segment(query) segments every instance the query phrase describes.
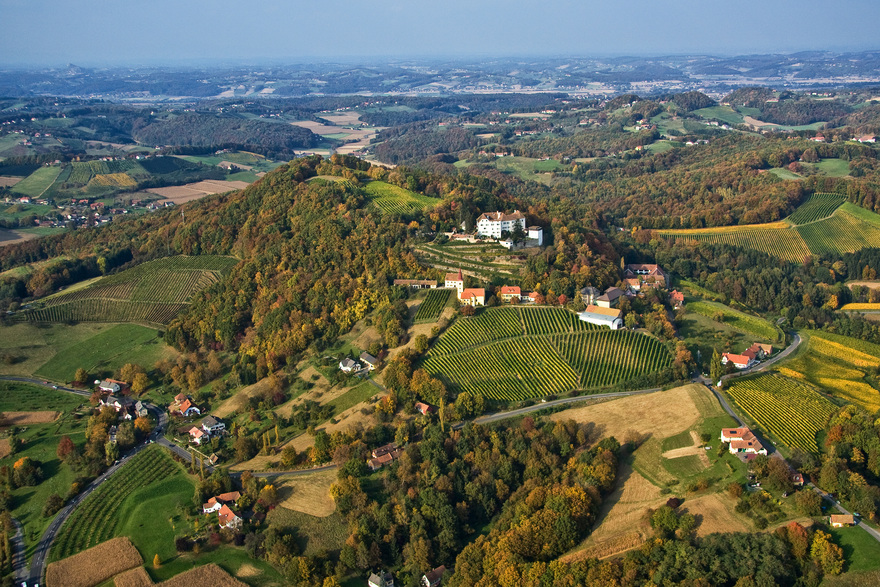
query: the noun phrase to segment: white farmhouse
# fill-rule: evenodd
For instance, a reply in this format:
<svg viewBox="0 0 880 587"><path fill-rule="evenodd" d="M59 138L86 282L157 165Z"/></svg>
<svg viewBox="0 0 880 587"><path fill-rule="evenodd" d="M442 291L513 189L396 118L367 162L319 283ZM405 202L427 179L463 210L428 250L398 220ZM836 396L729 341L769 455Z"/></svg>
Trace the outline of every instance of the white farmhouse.
<svg viewBox="0 0 880 587"><path fill-rule="evenodd" d="M512 233L517 223L525 234L526 232L526 220L524 215L516 209L513 213L493 212L484 213L477 219L477 233L481 236L485 236L500 239L503 232Z"/></svg>
<svg viewBox="0 0 880 587"><path fill-rule="evenodd" d="M578 314L580 320L585 322L602 326L608 326L611 330L616 330L623 327L623 322L621 318L621 310L612 308L606 308L593 305L589 305L584 312Z"/></svg>

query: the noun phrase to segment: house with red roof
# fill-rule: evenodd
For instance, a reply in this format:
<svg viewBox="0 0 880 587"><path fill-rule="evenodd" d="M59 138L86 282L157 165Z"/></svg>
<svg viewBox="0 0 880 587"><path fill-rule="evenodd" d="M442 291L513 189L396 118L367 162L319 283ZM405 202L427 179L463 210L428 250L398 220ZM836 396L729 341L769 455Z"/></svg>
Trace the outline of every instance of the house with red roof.
<svg viewBox="0 0 880 587"><path fill-rule="evenodd" d="M218 513L218 519L220 528L228 528L233 529L241 527L242 523L242 519L233 512L228 506L224 504L221 507Z"/></svg>
<svg viewBox="0 0 880 587"><path fill-rule="evenodd" d="M207 503L203 504L203 513L207 514L213 512L218 511L225 505L235 505L238 500L241 496L241 492L235 491L220 494L209 499Z"/></svg>
<svg viewBox="0 0 880 587"><path fill-rule="evenodd" d="M459 294L459 299L462 304L476 307L485 305L485 288L468 288L463 290Z"/></svg>
<svg viewBox="0 0 880 587"><path fill-rule="evenodd" d="M643 287L656 288L666 288L667 277L664 271L657 264L627 264L624 269L624 280L630 288L636 291L640 291Z"/></svg>
<svg viewBox="0 0 880 587"><path fill-rule="evenodd" d="M766 455L767 451L762 444L754 434L748 427L741 427L739 428L728 428L722 429L720 438L722 442L729 442L729 451L731 454L754 455L760 454Z"/></svg>
<svg viewBox="0 0 880 587"><path fill-rule="evenodd" d="M210 438L205 432L205 431L198 427L193 427L189 430L189 434L191 438L191 442L199 445L206 439Z"/></svg>
<svg viewBox="0 0 880 587"><path fill-rule="evenodd" d="M518 300L521 298L521 288L518 286L509 286L505 285L501 287L499 295L503 302L509 302L515 298Z"/></svg>
<svg viewBox="0 0 880 587"><path fill-rule="evenodd" d="M723 353L721 362L724 366L731 362L737 369L745 369L755 365L757 361L753 353L749 353L748 350L743 354Z"/></svg>
<svg viewBox="0 0 880 587"><path fill-rule="evenodd" d="M444 288L455 289L461 292L464 288L464 281L463 274L460 268L457 273L446 273L444 281Z"/></svg>
<svg viewBox="0 0 880 587"><path fill-rule="evenodd" d="M677 309L684 306L684 294L676 290L672 290L670 293L670 301L675 309Z"/></svg>

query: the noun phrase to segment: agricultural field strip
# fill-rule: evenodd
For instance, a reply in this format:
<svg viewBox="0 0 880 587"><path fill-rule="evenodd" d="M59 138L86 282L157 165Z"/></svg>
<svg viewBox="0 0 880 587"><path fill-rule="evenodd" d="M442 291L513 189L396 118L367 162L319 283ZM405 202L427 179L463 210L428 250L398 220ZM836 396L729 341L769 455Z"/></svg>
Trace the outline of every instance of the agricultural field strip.
<svg viewBox="0 0 880 587"><path fill-rule="evenodd" d="M132 492L157 480L169 477L181 470L170 457L159 448L150 448L135 457L88 496L65 522L53 544L50 560L60 560L111 538L119 521L115 519L116 512L122 503Z"/></svg>
<svg viewBox="0 0 880 587"><path fill-rule="evenodd" d="M669 352L657 339L630 331L622 331L618 334L612 335L608 329L595 332L553 336L553 340L563 356L581 376L582 387L586 389L606 386L633 379L641 375L668 367L671 363Z"/></svg>
<svg viewBox="0 0 880 587"><path fill-rule="evenodd" d="M814 222L820 221L831 216L846 200L843 196L839 196L835 194L820 193L810 195L807 200L796 209L786 220L795 225L802 225Z"/></svg>
<svg viewBox="0 0 880 587"><path fill-rule="evenodd" d="M726 324L737 330L771 340L778 340L779 333L773 325L761 318L744 313L722 305L714 305L707 302L701 302L697 301L687 305L688 310L707 317L712 318L715 314L720 313L724 314Z"/></svg>
<svg viewBox="0 0 880 587"><path fill-rule="evenodd" d="M726 391L742 409L756 422L790 448L799 448L813 453L817 453L816 435L818 431L823 429L829 416L838 409L835 405L806 384L775 374L768 374L752 379L735 381Z"/></svg>
<svg viewBox="0 0 880 587"><path fill-rule="evenodd" d="M439 261L468 268L485 272L511 274L511 269L516 268L516 265L512 263L501 263L493 261L487 262L463 256L458 256L426 247L420 247L416 249L417 253L424 255L430 258L435 258Z"/></svg>
<svg viewBox="0 0 880 587"><path fill-rule="evenodd" d="M504 256L498 253L483 253L464 251L462 252L466 254L455 254L460 251L451 252L441 249L433 245L423 245L418 248L419 252L430 253L451 260L466 263L472 263L500 269L507 269L518 265L510 261L506 262L502 261L484 261L477 257L491 256L494 257Z"/></svg>
<svg viewBox="0 0 880 587"><path fill-rule="evenodd" d="M415 322L426 322L435 321L439 318L449 301L451 290L431 290L424 301L420 305L414 318Z"/></svg>

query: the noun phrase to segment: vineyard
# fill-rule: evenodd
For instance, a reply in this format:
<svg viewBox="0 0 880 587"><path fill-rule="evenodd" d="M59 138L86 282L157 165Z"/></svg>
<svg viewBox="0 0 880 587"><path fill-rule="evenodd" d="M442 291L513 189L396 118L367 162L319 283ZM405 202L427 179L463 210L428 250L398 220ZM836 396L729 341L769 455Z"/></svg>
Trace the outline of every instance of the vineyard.
<svg viewBox="0 0 880 587"><path fill-rule="evenodd" d="M167 324L184 309L191 298L198 292L217 282L238 261L232 257L209 256L178 256L147 262L114 275L105 277L86 287L68 292L55 294L37 302L32 310L20 315L20 319L36 322L94 321L109 322L136 322L162 325Z"/></svg>
<svg viewBox="0 0 880 587"><path fill-rule="evenodd" d="M758 424L790 448L799 448L809 452L817 453L816 434L824 428L830 415L837 411L837 406L806 384L774 374L748 379L735 381L726 391L742 409Z"/></svg>
<svg viewBox="0 0 880 587"><path fill-rule="evenodd" d="M518 400L577 389L588 389L613 386L668 368L671 363L670 353L662 343L653 337L629 331L613 331L580 321L575 314L564 309L547 307L523 307L487 308L473 318L460 318L440 337L422 366L429 372L440 375L455 389L477 393L499 400Z"/></svg>
<svg viewBox="0 0 880 587"><path fill-rule="evenodd" d="M416 323L433 322L437 320L441 315L449 300L451 290L441 289L436 289L429 292L426 299L422 302L417 311L414 319Z"/></svg>
<svg viewBox="0 0 880 587"><path fill-rule="evenodd" d="M880 409L880 391L874 386L875 380L873 375L880 366L880 346L856 339L819 331L809 331L808 338L807 351L777 369L782 374L807 381L843 400L859 405L873 412Z"/></svg>
<svg viewBox="0 0 880 587"><path fill-rule="evenodd" d="M563 335L554 337L554 342L570 365L580 374L581 387L586 389L609 386L628 381L650 373L659 371L672 365L669 352L659 340L636 332L602 330L597 332Z"/></svg>
<svg viewBox="0 0 880 587"><path fill-rule="evenodd" d="M791 223L795 225L801 225L830 217L838 207L839 207L845 202L845 198L836 194L817 193L809 196L806 201L797 208L787 219Z"/></svg>
<svg viewBox="0 0 880 587"><path fill-rule="evenodd" d="M440 199L424 196L382 181L371 181L365 185L364 190L374 203L382 212L392 214L405 214L437 205Z"/></svg>
<svg viewBox="0 0 880 587"><path fill-rule="evenodd" d="M137 182L130 176L124 173L113 173L111 174L102 174L96 175L89 181L89 186L112 187L129 187L136 186Z"/></svg>
<svg viewBox="0 0 880 587"><path fill-rule="evenodd" d="M82 502L64 524L61 528L51 550L51 560L62 559L114 537L118 525L125 521L118 518L119 509L126 498L136 490L170 477L183 471L164 450L154 446L146 449L133 458Z"/></svg>
<svg viewBox="0 0 880 587"><path fill-rule="evenodd" d="M800 263L808 256L837 255L871 247L880 247L880 215L843 201L840 197L827 194L815 194L789 217L789 222L779 222L761 225L735 226L705 229L663 230L657 232L662 236L680 241L695 241L713 244L724 244L758 250L788 261Z"/></svg>

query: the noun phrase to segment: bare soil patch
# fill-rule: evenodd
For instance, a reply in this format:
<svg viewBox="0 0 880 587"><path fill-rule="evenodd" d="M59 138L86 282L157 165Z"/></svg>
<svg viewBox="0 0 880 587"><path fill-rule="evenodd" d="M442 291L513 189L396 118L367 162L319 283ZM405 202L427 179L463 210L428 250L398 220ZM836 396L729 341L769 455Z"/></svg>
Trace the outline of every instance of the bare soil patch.
<svg viewBox="0 0 880 587"><path fill-rule="evenodd" d="M48 587L93 587L125 571L142 565L143 561L138 551L127 537L119 537L102 543L65 559L49 564L46 576Z"/></svg>
<svg viewBox="0 0 880 587"><path fill-rule="evenodd" d="M0 413L0 427L52 423L57 417L59 412L53 411L33 411L29 412L4 412Z"/></svg>
<svg viewBox="0 0 880 587"><path fill-rule="evenodd" d="M688 447L684 447L667 451L661 455L663 458L670 459L693 455L698 455L705 468L711 465L702 443L699 438L696 432L692 430L690 434L694 442L692 446Z"/></svg>
<svg viewBox="0 0 880 587"><path fill-rule="evenodd" d="M846 283L847 286L851 288L854 286L861 286L871 288L880 288L880 281L865 281L861 280L859 281L851 281Z"/></svg>
<svg viewBox="0 0 880 587"><path fill-rule="evenodd" d="M35 233L22 233L14 230L0 229L0 246L18 243L37 238L41 235Z"/></svg>
<svg viewBox="0 0 880 587"><path fill-rule="evenodd" d="M115 587L152 587L154 584L152 580L144 567L137 567L114 577L114 581Z"/></svg>
<svg viewBox="0 0 880 587"><path fill-rule="evenodd" d="M318 517L327 517L335 511L335 503L330 495L330 487L335 480L337 475L335 470L327 470L304 476L293 477L278 482L276 486L282 507Z"/></svg>
<svg viewBox="0 0 880 587"><path fill-rule="evenodd" d="M8 457L11 453L11 446L8 438L2 438L0 441L0 459Z"/></svg>
<svg viewBox="0 0 880 587"><path fill-rule="evenodd" d="M630 430L643 434L664 438L688 429L702 416L689 391L693 384L668 390L642 395L625 397L602 403L569 409L551 415L553 421L570 419L580 422L591 422L595 425L597 433L603 436L615 436L621 439Z"/></svg>
<svg viewBox="0 0 880 587"><path fill-rule="evenodd" d="M241 566L236 573L236 577L246 578L250 578L258 576L263 572L253 565L245 563Z"/></svg>
<svg viewBox="0 0 880 587"><path fill-rule="evenodd" d="M23 177L7 176L0 176L0 187L11 187L13 186L23 179Z"/></svg>
<svg viewBox="0 0 880 587"><path fill-rule="evenodd" d="M778 124L765 122L754 118L750 116L744 116L743 119L746 124L756 127L775 127L779 126Z"/></svg>

